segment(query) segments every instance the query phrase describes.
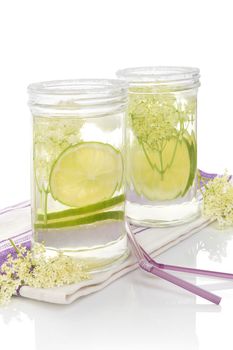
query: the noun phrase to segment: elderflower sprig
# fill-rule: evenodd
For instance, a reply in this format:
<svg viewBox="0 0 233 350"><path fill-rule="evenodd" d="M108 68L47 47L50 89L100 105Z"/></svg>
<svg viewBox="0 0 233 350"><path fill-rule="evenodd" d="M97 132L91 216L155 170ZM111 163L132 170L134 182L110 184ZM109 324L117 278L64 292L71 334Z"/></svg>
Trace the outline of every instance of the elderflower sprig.
<svg viewBox="0 0 233 350"><path fill-rule="evenodd" d="M129 114L131 118L132 124L133 129L135 134L138 138L140 142L147 142L151 149L156 148L155 142L162 141L171 138L176 132L175 128L179 119L179 114L177 111L175 104L176 100L171 94L163 94L162 98L159 94L146 93L148 92L143 90L143 93L139 94L136 93L130 94L129 107Z"/></svg>
<svg viewBox="0 0 233 350"><path fill-rule="evenodd" d="M186 99L179 99L173 94L163 89L158 91L153 91L153 88L145 87L140 89L134 88L130 88L129 101L129 111L130 121L133 130L140 143L145 143L153 150L158 150L161 143L173 137L180 136L188 127L189 123L194 121L196 110L196 100L194 96L187 97Z"/></svg>
<svg viewBox="0 0 233 350"><path fill-rule="evenodd" d="M50 288L79 282L85 280L90 279L90 275L84 270L88 267L81 261L79 261L60 252L55 257L47 257L45 253L45 247L41 244L35 244L31 250L27 250L24 246L16 246L12 240L11 242L17 254L14 258L10 253L7 258L7 259L0 268L0 304L8 304L13 294L16 294L17 290L22 286L28 286L38 288Z"/></svg>
<svg viewBox="0 0 233 350"><path fill-rule="evenodd" d="M229 181L229 176L226 172L225 175L221 177L216 177L212 180L208 181L204 186L206 191L203 191L203 215L213 220L217 220L220 227L228 226L233 225L233 185L231 181Z"/></svg>

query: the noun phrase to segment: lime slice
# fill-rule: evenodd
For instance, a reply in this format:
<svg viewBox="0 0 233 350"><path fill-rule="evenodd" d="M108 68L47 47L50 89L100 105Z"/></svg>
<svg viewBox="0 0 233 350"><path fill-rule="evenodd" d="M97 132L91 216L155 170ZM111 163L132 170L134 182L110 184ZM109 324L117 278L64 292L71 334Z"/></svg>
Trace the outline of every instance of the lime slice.
<svg viewBox="0 0 233 350"><path fill-rule="evenodd" d="M60 221L49 222L45 224L40 222L36 222L34 226L36 230L37 229L50 229L59 228L72 227L76 226L92 224L97 222L109 220L123 220L124 218L124 212L122 211L108 211L106 212L102 212L95 214L87 216L79 217L68 220Z"/></svg>
<svg viewBox="0 0 233 350"><path fill-rule="evenodd" d="M144 196L150 200L169 200L174 199L184 193L186 187L190 176L190 155L187 141L183 138L181 141L174 137L167 141L166 140L166 145L162 153L162 158L164 173L162 174L158 171L161 170L161 161L159 152L143 147L135 140L130 152L130 175L135 189L138 194ZM157 165L158 170L154 165Z"/></svg>
<svg viewBox="0 0 233 350"><path fill-rule="evenodd" d="M61 153L53 165L50 176L50 188L53 198L66 205L72 207L76 207L89 205L106 200L112 197L112 196L122 181L123 167L122 157L119 151L118 151L109 144L94 142L83 142L72 146L70 146Z"/></svg>
<svg viewBox="0 0 233 350"><path fill-rule="evenodd" d="M76 208L63 210L62 211L52 212L47 213L47 214L46 218L48 223L51 220L61 220L69 218L70 219L71 217L96 213L94 212L100 211L106 209L110 209L113 207L123 203L125 199L125 198L124 194L120 195L112 198L105 201L100 202L83 207ZM42 212L37 215L37 220L40 221L44 222L45 220L45 216Z"/></svg>

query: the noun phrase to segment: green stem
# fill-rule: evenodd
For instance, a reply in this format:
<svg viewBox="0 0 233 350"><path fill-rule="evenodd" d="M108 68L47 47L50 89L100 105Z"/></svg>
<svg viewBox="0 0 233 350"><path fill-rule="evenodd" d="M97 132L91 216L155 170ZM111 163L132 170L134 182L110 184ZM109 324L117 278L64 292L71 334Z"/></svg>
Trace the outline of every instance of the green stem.
<svg viewBox="0 0 233 350"><path fill-rule="evenodd" d="M166 146L167 142L163 142L161 150L163 152Z"/></svg>
<svg viewBox="0 0 233 350"><path fill-rule="evenodd" d="M142 142L142 147L145 155L153 171L154 170L156 169L159 174L161 174L161 171L156 164L156 163L153 164L150 159L144 146ZM156 151L155 149L154 151Z"/></svg>
<svg viewBox="0 0 233 350"><path fill-rule="evenodd" d="M19 249L17 247L12 239L9 239L9 240L11 244L15 250L17 254L21 255L21 253Z"/></svg>
<svg viewBox="0 0 233 350"><path fill-rule="evenodd" d="M179 141L179 138L180 134L178 134L176 143L175 147L173 151L173 154L171 160L166 167L164 171L165 171L172 166L172 165L174 161L178 145Z"/></svg>
<svg viewBox="0 0 233 350"><path fill-rule="evenodd" d="M148 162L152 169L153 171L154 167L154 166L151 161L148 155L143 142L141 143L142 147L142 148L146 157Z"/></svg>
<svg viewBox="0 0 233 350"><path fill-rule="evenodd" d="M160 161L161 173L160 171L161 176L161 180L165 179L164 178L164 173L163 164L162 151L159 151L159 157Z"/></svg>
<svg viewBox="0 0 233 350"><path fill-rule="evenodd" d="M172 166L172 165L174 161L178 145L180 136L184 137L183 136L184 131L187 131L189 124L189 120L185 129L184 126L184 122L181 118L180 120L180 130L177 136L177 139L175 147L173 153L171 161L170 161L165 170L165 171Z"/></svg>

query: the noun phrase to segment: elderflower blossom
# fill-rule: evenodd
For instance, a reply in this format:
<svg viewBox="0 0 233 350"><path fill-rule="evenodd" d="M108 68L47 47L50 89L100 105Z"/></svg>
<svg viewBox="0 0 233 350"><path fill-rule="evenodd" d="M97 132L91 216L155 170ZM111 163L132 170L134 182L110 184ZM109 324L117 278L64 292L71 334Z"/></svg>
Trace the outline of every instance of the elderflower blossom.
<svg viewBox="0 0 233 350"><path fill-rule="evenodd" d="M133 130L140 143L146 143L151 149L159 150L165 141L180 134L186 130L190 121L194 121L196 111L195 104L195 99L191 98L180 101L172 94L165 91L154 91L149 88L139 89L135 88L130 90L129 99L129 110L130 122Z"/></svg>
<svg viewBox="0 0 233 350"><path fill-rule="evenodd" d="M226 173L223 177L217 177L209 181L206 186L205 184L206 190L203 194L203 215L214 220L217 220L220 227L233 225L233 184L229 181L229 177Z"/></svg>
<svg viewBox="0 0 233 350"><path fill-rule="evenodd" d="M34 128L34 160L36 176L36 180L39 187L41 190L43 188L47 190L49 185L49 178L51 167L54 161L63 150L69 146L73 145L80 142L80 131L84 123L78 118L69 119L65 118L56 118L54 117L52 121L47 118L36 116L35 115L34 120L35 127Z"/></svg>
<svg viewBox="0 0 233 350"><path fill-rule="evenodd" d="M44 245L36 243L31 251L22 246L15 247L13 241L12 243L16 250L17 254L15 259L10 253L0 269L0 304L8 304L12 296L12 295L16 293L18 288L24 285L37 288L50 288L67 284L77 283L83 280L89 279L90 275L85 270L86 267L84 263L73 258L65 255L61 251L55 257L46 257Z"/></svg>

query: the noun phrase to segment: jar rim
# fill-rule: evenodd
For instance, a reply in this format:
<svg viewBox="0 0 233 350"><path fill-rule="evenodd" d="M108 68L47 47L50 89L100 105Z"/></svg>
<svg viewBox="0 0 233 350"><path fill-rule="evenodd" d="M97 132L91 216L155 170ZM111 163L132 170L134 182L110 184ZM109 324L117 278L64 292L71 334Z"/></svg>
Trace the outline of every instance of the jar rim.
<svg viewBox="0 0 233 350"><path fill-rule="evenodd" d="M46 81L32 84L28 86L29 99L28 104L33 114L46 115L49 113L58 116L72 115L87 116L95 115L96 116L121 111L125 108L127 101L128 86L127 82L115 79L74 79L72 80L62 80Z"/></svg>
<svg viewBox="0 0 233 350"><path fill-rule="evenodd" d="M180 83L191 82L199 84L200 72L199 68L194 67L174 66L149 66L145 67L134 67L122 69L117 71L116 74L119 79L123 79L129 83L135 84L138 83L153 83L159 85L159 84Z"/></svg>
<svg viewBox="0 0 233 350"><path fill-rule="evenodd" d="M60 96L70 95L82 98L90 98L90 96L96 95L96 97L100 96L101 98L110 96L118 96L123 94L127 94L127 82L116 79L68 79L66 80L58 80L46 81L35 83L30 84L27 89L29 94L46 95L57 96L62 95Z"/></svg>

